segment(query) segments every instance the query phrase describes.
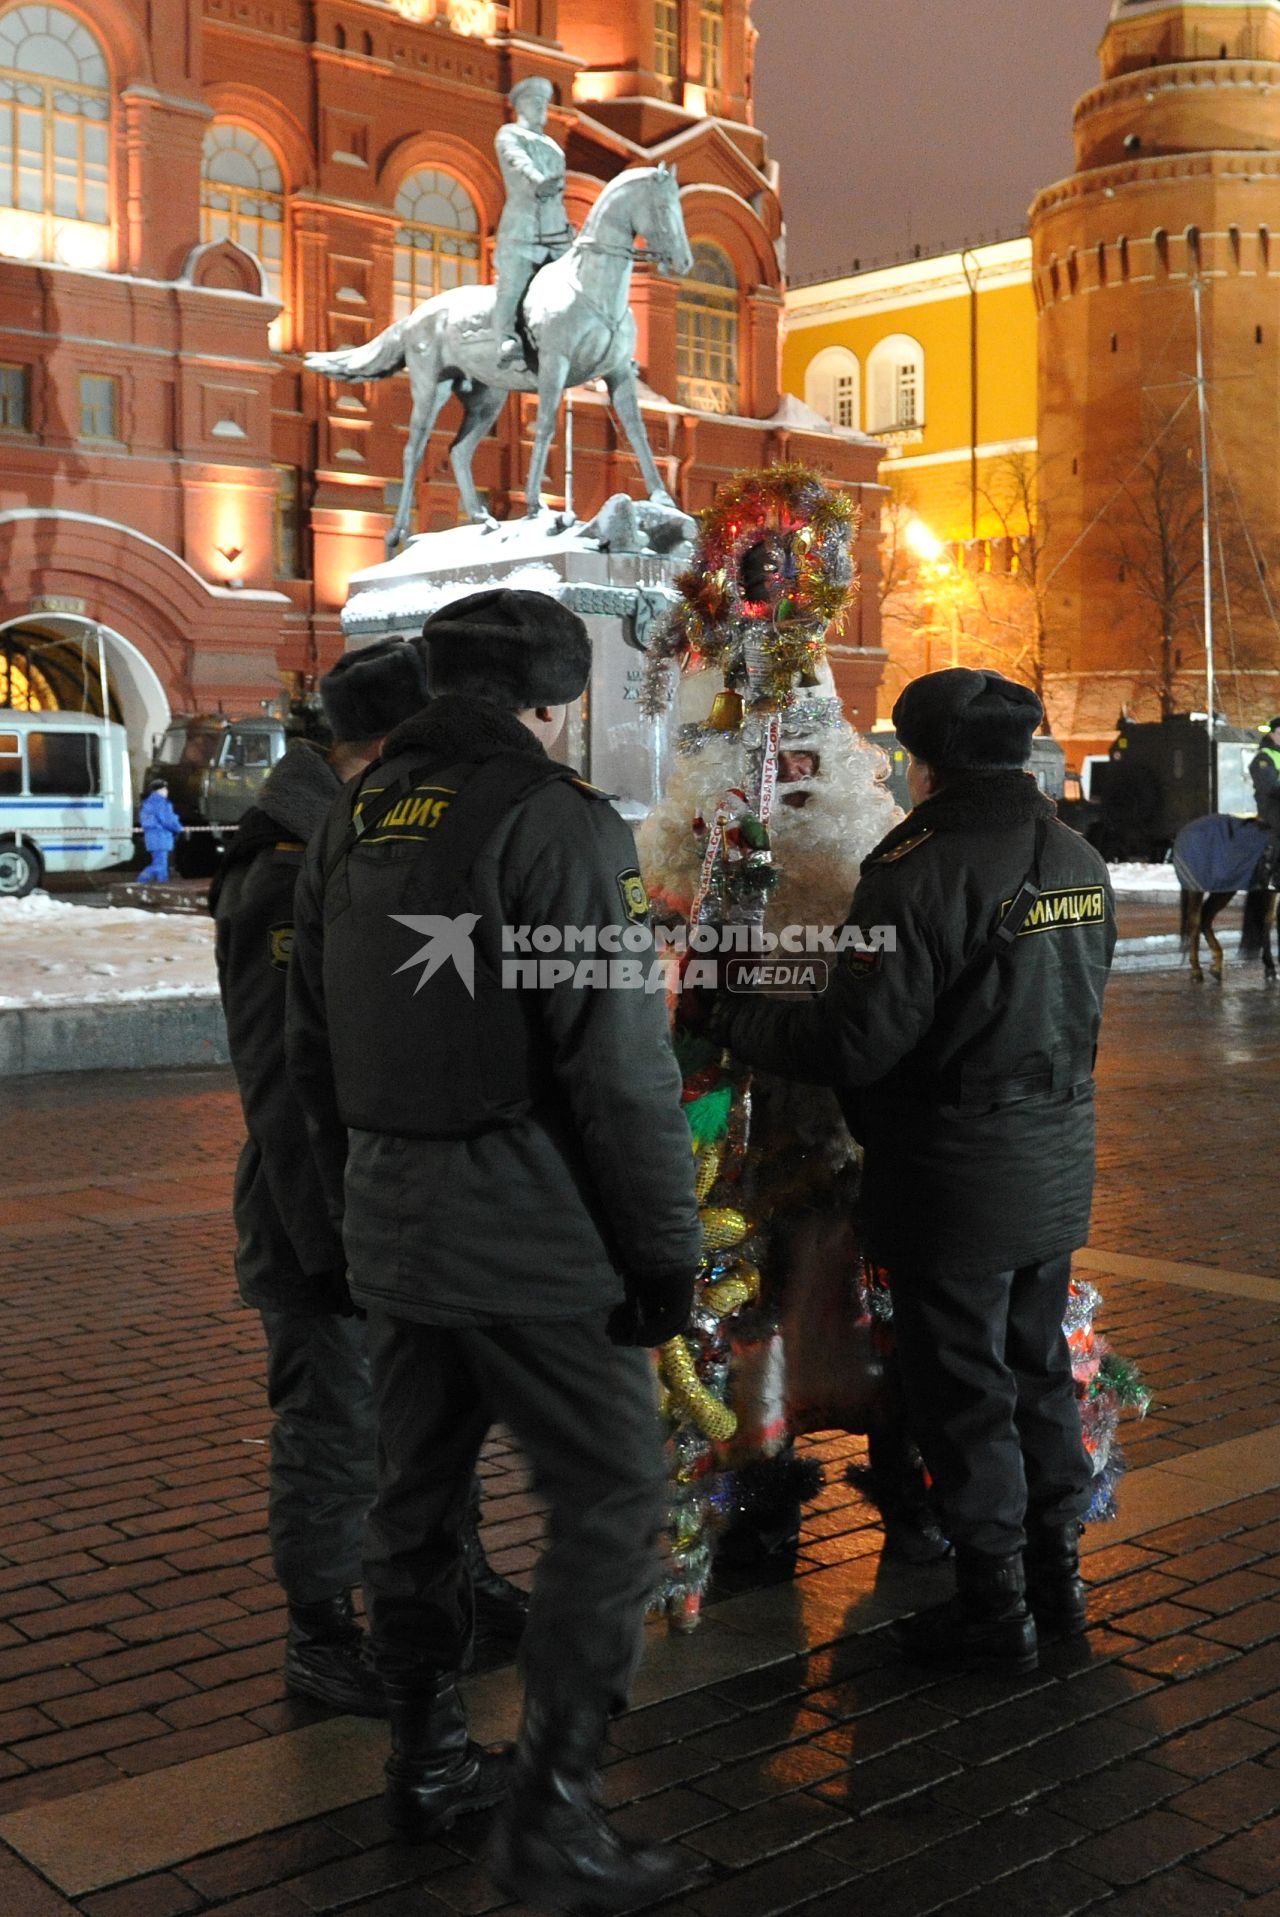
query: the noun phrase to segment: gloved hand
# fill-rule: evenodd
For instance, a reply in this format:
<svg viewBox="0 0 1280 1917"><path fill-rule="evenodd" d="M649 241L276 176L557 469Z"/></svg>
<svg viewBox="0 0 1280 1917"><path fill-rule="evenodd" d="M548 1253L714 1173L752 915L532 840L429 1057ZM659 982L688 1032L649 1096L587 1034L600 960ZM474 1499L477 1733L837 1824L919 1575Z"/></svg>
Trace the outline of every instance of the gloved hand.
<svg viewBox="0 0 1280 1917"><path fill-rule="evenodd" d="M353 1300L348 1284L346 1269L342 1267L313 1275L311 1280L316 1312L346 1317L365 1318L366 1314Z"/></svg>
<svg viewBox="0 0 1280 1917"><path fill-rule="evenodd" d="M612 1342L619 1345L657 1348L687 1328L694 1295L695 1275L691 1273L667 1273L625 1279L626 1297L611 1313L607 1323L607 1333Z"/></svg>

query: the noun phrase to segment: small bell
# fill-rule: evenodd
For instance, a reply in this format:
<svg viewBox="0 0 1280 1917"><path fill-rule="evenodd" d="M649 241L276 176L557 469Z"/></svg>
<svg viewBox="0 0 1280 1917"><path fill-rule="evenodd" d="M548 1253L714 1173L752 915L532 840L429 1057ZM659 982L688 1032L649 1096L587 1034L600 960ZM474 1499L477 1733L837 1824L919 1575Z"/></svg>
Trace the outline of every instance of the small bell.
<svg viewBox="0 0 1280 1917"><path fill-rule="evenodd" d="M735 732L741 729L744 721L744 710L742 696L736 691L726 688L716 694L706 724L708 730L723 733Z"/></svg>

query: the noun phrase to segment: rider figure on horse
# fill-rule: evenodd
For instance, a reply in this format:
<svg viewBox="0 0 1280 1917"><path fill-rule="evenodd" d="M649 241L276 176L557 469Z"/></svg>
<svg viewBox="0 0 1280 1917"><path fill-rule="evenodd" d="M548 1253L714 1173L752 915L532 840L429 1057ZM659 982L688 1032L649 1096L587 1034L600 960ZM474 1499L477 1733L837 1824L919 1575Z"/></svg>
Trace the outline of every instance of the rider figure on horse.
<svg viewBox="0 0 1280 1917"><path fill-rule="evenodd" d="M534 76L520 81L508 94L517 122L501 127L494 141L506 188L506 203L498 226L495 249L496 295L494 318L500 368L518 367L524 364L525 350L516 328L519 305L536 271L564 254L574 239L564 208L566 164L561 146L544 131L554 88L545 78Z"/></svg>

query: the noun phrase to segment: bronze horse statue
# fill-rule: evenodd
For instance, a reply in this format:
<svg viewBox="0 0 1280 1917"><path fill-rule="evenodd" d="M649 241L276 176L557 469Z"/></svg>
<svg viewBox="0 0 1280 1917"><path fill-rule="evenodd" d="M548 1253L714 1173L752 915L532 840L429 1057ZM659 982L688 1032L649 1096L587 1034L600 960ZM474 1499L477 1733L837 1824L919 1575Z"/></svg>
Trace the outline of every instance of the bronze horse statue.
<svg viewBox="0 0 1280 1917"><path fill-rule="evenodd" d="M1189 955L1193 982L1204 982L1198 946L1202 933L1210 949L1212 978L1222 982L1225 955L1213 922L1239 890L1245 897L1239 956L1247 961L1261 956L1266 980L1272 983L1278 975L1272 946L1280 878L1274 842L1261 820L1212 813L1189 823L1179 831L1173 842L1173 861L1181 887L1181 937Z"/></svg>

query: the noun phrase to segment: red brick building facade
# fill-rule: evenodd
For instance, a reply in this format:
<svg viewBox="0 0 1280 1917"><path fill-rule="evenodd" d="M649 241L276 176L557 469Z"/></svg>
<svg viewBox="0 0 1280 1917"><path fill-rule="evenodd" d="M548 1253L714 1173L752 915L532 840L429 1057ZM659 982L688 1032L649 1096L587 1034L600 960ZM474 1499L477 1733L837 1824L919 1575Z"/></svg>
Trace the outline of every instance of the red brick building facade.
<svg viewBox="0 0 1280 1917"><path fill-rule="evenodd" d="M250 709L279 690L279 673L323 670L341 647L338 619L350 573L379 559L397 493L409 410L407 381L341 388L305 370L304 352L359 343L432 291L486 275L503 193L492 145L514 82L540 73L556 88L551 127L567 148L569 214L579 222L606 181L630 164L676 164L696 274L680 287L638 270L634 295L651 443L671 490L690 509L705 504L727 473L777 458L804 457L849 486L874 486L878 448L821 430L780 400L778 377L784 267L777 176L751 112L752 29L746 0L313 0L0 0L0 670L7 647L17 703L22 632L103 629L116 702L138 736L182 708ZM615 489L639 490L636 468L602 402L588 393L575 406L575 505L584 517ZM477 479L500 516L520 512L533 402L515 397L476 458ZM880 669L875 594L859 603L836 659L851 705L865 710ZM415 511L420 531L454 524L457 501L444 459L457 419L452 401L429 450ZM861 558L874 577L878 494L867 492ZM563 484L558 452L548 491Z"/></svg>

